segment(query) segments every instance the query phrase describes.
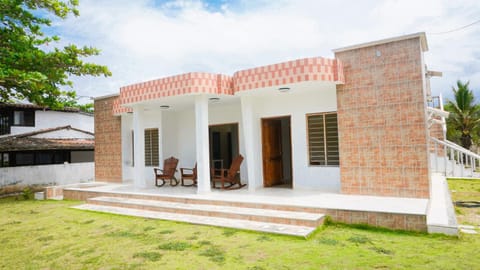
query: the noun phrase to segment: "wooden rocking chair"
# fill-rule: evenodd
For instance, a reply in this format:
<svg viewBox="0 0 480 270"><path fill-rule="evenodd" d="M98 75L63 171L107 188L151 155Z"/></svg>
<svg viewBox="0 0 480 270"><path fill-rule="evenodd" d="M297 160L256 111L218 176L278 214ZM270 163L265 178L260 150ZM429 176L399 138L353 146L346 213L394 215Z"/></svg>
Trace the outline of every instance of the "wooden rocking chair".
<svg viewBox="0 0 480 270"><path fill-rule="evenodd" d="M166 180L169 180L171 186L175 186L178 185L179 181L175 178L175 174L178 163L178 159L174 158L175 157L171 157L165 160L164 159L164 163L163 170L158 168L154 168L155 178L155 186L159 187L163 186L166 182ZM161 181L160 185L159 181Z"/></svg>
<svg viewBox="0 0 480 270"><path fill-rule="evenodd" d="M196 186L197 184L197 164L196 162L194 168L180 168L181 174L181 185L184 186ZM191 180L192 182L192 184L185 184L184 181L186 180ZM192 173L189 173L190 172Z"/></svg>
<svg viewBox="0 0 480 270"><path fill-rule="evenodd" d="M222 186L218 188L231 190L232 189L239 189L247 185L242 183L238 176L240 168L240 166L244 159L242 155L238 155L238 156L234 158L229 169L212 169L211 178L212 188L217 188L215 183L220 182ZM225 185L226 182L229 185ZM234 186L238 184L238 187Z"/></svg>

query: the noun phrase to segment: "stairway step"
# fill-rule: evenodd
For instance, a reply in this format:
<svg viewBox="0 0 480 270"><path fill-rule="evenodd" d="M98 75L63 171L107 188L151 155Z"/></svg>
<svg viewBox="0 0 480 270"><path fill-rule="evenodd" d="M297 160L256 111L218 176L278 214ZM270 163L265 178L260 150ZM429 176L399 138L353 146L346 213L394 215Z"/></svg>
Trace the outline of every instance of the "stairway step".
<svg viewBox="0 0 480 270"><path fill-rule="evenodd" d="M133 216L147 218L166 220L177 221L196 224L232 228L246 230L258 231L276 234L289 235L293 236L306 237L316 229L312 227L281 224L248 220L243 220L217 217L182 214L167 212L144 210L112 206L99 205L87 203L82 205L76 206L71 208L99 212L103 212L115 214Z"/></svg>
<svg viewBox="0 0 480 270"><path fill-rule="evenodd" d="M158 211L176 213L207 216L211 216L227 218L252 220L256 221L267 222L314 227L321 225L324 215L315 213L300 212L253 208L217 205L188 203L150 200L110 197L96 197L87 200L88 203L92 204L130 208L145 210Z"/></svg>

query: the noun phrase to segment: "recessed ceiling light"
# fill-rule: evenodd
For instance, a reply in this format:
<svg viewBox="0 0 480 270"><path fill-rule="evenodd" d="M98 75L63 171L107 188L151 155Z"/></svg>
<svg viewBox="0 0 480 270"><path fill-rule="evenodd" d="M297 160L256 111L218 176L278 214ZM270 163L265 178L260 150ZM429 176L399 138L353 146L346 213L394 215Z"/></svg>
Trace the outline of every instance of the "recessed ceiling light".
<svg viewBox="0 0 480 270"><path fill-rule="evenodd" d="M279 90L278 91L282 92L286 92L290 91L290 87L281 87L277 89Z"/></svg>

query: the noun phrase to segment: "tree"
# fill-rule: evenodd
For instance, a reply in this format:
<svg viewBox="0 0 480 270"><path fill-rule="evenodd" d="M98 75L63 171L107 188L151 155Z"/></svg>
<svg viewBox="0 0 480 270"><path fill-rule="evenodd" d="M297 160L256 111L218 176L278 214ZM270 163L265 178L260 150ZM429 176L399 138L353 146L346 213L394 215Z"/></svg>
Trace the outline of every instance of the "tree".
<svg viewBox="0 0 480 270"><path fill-rule="evenodd" d="M17 100L27 100L37 105L48 106L54 109L63 107L64 101L75 100L77 94L72 90L67 90L63 88L71 88L73 84L69 77L86 75L101 76L110 76L111 73L106 66L83 62L82 58L100 54L99 50L93 47L81 47L71 44L61 48L51 46L60 40L58 36L47 36L41 31L51 25L51 21L48 17L56 17L62 19L66 19L68 15L78 16L78 0L63 1L59 0L0 0L0 102L11 102Z"/></svg>
<svg viewBox="0 0 480 270"><path fill-rule="evenodd" d="M464 83L459 80L457 82L457 88L451 87L454 94L454 100L449 100L445 106L445 110L449 111L450 115L447 120L447 138L450 140L459 142L464 148L469 149L472 144L472 139L477 139L480 128L479 126L480 120L480 105L476 104L474 95L472 90L469 89L469 82Z"/></svg>

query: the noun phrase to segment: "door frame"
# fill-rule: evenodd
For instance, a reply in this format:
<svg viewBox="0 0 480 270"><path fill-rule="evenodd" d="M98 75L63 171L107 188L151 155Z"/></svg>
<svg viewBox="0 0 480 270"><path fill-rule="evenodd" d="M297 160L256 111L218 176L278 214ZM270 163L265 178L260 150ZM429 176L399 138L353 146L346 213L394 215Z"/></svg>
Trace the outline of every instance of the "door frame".
<svg viewBox="0 0 480 270"><path fill-rule="evenodd" d="M262 171L263 177L262 184L263 182L263 187L265 187L265 170L264 157L265 155L264 150L265 152L264 143L264 138L265 134L263 126L264 121L288 119L290 126L289 130L290 136L289 140L290 150L290 174L291 184L290 188L292 189L294 188L293 169L293 155L292 138L292 134L291 115L278 115L280 116L275 116L263 117L262 116L260 125L261 133L261 140L262 162ZM283 152L282 154L282 164L283 162ZM285 179L285 175L283 175L284 180ZM283 163L282 166L283 168Z"/></svg>

